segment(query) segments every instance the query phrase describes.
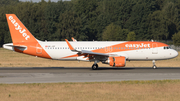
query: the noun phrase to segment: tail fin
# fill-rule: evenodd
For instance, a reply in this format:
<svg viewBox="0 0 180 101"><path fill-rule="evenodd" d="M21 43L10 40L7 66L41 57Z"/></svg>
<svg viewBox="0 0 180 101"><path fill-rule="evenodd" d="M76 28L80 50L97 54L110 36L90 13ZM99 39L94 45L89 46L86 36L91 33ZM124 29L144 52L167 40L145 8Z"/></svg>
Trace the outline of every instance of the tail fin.
<svg viewBox="0 0 180 101"><path fill-rule="evenodd" d="M15 14L6 14L6 16L8 24L10 30L11 36L13 43L26 42L37 42L37 40L35 38L23 24L17 17Z"/></svg>

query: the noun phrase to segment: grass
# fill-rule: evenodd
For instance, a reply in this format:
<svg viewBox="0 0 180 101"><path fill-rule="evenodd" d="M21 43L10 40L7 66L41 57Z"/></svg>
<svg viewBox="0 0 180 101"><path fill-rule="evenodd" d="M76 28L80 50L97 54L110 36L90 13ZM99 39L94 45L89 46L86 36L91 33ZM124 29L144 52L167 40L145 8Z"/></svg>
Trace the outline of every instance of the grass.
<svg viewBox="0 0 180 101"><path fill-rule="evenodd" d="M28 55L15 52L11 51L1 48L0 49L0 67L92 67L90 66L94 63L92 62L85 62L79 61L81 62L75 61L62 61L46 59ZM159 67L180 67L180 63L179 62L180 60L180 56L177 57L173 59L167 60L156 61L156 65ZM126 65L126 67L152 67L152 61L132 61L128 62L127 60ZM98 63L99 65L99 67L110 67L110 66L106 64ZM180 55L180 52L179 53Z"/></svg>
<svg viewBox="0 0 180 101"><path fill-rule="evenodd" d="M33 84L0 84L0 97L2 101L179 101L180 97L180 89L179 84L180 86L180 80L155 80L151 81L131 81L109 82L102 82L80 83L55 83Z"/></svg>

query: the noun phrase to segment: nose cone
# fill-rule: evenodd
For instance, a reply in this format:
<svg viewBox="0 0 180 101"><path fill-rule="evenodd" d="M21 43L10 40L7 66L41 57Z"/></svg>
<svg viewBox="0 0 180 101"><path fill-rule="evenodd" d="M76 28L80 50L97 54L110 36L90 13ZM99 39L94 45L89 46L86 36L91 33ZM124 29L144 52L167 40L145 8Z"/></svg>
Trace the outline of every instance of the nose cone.
<svg viewBox="0 0 180 101"><path fill-rule="evenodd" d="M178 52L176 50L172 50L171 54L172 58L174 58L178 56Z"/></svg>

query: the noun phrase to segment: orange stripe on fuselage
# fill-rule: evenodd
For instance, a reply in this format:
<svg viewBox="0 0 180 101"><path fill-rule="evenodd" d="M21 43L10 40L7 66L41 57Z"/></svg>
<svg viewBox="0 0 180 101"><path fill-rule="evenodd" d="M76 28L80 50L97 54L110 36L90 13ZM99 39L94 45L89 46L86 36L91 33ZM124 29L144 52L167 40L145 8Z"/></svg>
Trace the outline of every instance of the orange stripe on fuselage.
<svg viewBox="0 0 180 101"><path fill-rule="evenodd" d="M144 41L129 41L127 42L118 44L110 46L104 47L104 49L91 50L93 51L91 52L104 53L108 53L119 52L126 51L137 50L146 48L155 48L158 47L169 46L163 43L158 42ZM154 45L154 47L153 47L153 43L154 44L157 44L156 46Z"/></svg>

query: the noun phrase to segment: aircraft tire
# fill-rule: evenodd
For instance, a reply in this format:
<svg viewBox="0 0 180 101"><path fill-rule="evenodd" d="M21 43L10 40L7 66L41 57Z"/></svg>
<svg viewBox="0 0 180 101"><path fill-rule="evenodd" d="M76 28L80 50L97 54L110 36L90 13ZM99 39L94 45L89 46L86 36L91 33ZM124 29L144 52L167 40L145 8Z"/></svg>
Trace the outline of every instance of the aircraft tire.
<svg viewBox="0 0 180 101"><path fill-rule="evenodd" d="M153 65L153 69L157 69L157 66L155 65Z"/></svg>
<svg viewBox="0 0 180 101"><path fill-rule="evenodd" d="M98 68L98 64L93 64L92 66L92 70L97 70Z"/></svg>

